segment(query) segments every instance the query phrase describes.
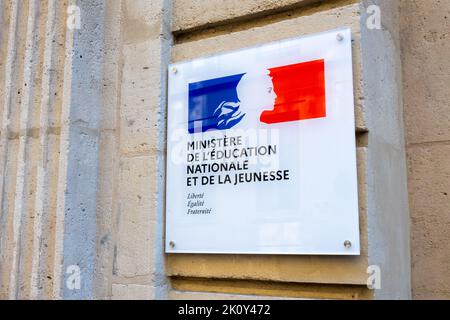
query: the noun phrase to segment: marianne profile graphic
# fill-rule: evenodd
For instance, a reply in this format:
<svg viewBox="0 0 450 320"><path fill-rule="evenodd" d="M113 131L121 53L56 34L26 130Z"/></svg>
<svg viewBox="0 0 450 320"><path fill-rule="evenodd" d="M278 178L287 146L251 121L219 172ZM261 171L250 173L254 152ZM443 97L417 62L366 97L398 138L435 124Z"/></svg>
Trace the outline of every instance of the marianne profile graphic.
<svg viewBox="0 0 450 320"><path fill-rule="evenodd" d="M225 130L233 128L240 123L245 123L247 127L253 128L261 123L271 124L326 117L325 95L324 60L318 60L268 69L263 68L245 73L193 83L189 85L189 134L214 130Z"/></svg>

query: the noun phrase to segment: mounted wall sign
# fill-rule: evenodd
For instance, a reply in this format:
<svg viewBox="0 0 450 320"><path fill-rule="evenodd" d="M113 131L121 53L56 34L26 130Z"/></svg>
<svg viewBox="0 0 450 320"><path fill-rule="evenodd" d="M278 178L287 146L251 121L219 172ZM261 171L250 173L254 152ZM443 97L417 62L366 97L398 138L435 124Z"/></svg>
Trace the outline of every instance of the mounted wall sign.
<svg viewBox="0 0 450 320"><path fill-rule="evenodd" d="M350 29L340 29L325 33L278 42L191 61L174 64L169 67L169 84L166 238L166 252L173 253L333 255L360 255L358 208L351 35Z"/></svg>

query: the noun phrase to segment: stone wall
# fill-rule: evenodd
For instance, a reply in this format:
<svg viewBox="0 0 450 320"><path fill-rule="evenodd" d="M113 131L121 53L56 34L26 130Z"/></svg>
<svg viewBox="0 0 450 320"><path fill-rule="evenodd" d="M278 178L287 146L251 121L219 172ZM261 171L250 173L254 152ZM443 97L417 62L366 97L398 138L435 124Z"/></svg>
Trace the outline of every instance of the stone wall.
<svg viewBox="0 0 450 320"><path fill-rule="evenodd" d="M0 102L0 251L0 298L38 298L51 297L56 289L54 276L57 268L55 263L58 253L57 227L59 218L65 211L59 209L61 202L60 195L64 195L65 185L61 178L65 165L62 160L66 153L63 149L63 141L68 140L67 125L62 116L67 113L68 97L63 94L69 64L67 52L71 42L71 35L66 33L66 15L68 3L61 1L18 0L10 1L1 0L0 5Z"/></svg>
<svg viewBox="0 0 450 320"><path fill-rule="evenodd" d="M346 298L351 299L410 298L409 219L405 149L409 156L409 188L412 220L413 294L418 298L448 294L441 281L450 264L444 250L448 185L448 162L445 151L448 123L445 111L447 92L445 86L445 25L433 25L433 19L448 12L445 1L430 7L419 1L402 1L386 0L294 0L272 1L246 0L72 0L0 0L0 210L0 298L58 298L143 299L291 297L296 298ZM357 143L362 255L358 257L164 255L165 146L167 67L169 63L328 30L343 26L351 26L353 37L356 118L355 137ZM375 4L381 8L382 27L379 31L367 28L367 7ZM381 290L367 289L367 269L371 264L381 267ZM80 7L81 29L67 28L66 21L74 16L73 3ZM81 270L81 288L73 290L70 285L72 265ZM406 115L407 149L404 144L403 95ZM411 19L416 20L419 32L411 28ZM424 104L434 112L423 113Z"/></svg>

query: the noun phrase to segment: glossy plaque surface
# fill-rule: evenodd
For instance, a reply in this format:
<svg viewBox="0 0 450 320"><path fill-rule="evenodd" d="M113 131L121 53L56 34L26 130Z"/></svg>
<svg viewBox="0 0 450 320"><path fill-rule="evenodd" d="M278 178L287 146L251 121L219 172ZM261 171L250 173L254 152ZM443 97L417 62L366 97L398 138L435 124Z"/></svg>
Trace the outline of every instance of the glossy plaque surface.
<svg viewBox="0 0 450 320"><path fill-rule="evenodd" d="M169 71L168 133L167 141L166 252L173 253L332 255L360 255L352 62L351 31L345 28L324 33L272 43L260 46L171 65Z"/></svg>

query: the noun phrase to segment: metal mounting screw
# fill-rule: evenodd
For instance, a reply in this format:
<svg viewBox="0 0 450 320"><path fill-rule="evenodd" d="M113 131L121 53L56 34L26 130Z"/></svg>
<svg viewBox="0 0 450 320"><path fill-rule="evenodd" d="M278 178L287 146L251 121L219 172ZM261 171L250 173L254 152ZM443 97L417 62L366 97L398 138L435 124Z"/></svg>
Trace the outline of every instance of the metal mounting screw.
<svg viewBox="0 0 450 320"><path fill-rule="evenodd" d="M352 245L351 241L348 240L347 239L344 243L345 248L350 249Z"/></svg>
<svg viewBox="0 0 450 320"><path fill-rule="evenodd" d="M178 73L178 69L174 67L173 69L172 67L172 72L173 74L177 74Z"/></svg>
<svg viewBox="0 0 450 320"><path fill-rule="evenodd" d="M343 41L344 40L344 36L340 33L338 33L336 37L337 40L339 41Z"/></svg>
<svg viewBox="0 0 450 320"><path fill-rule="evenodd" d="M169 246L173 249L175 246L175 242L174 241L170 241L169 244Z"/></svg>

